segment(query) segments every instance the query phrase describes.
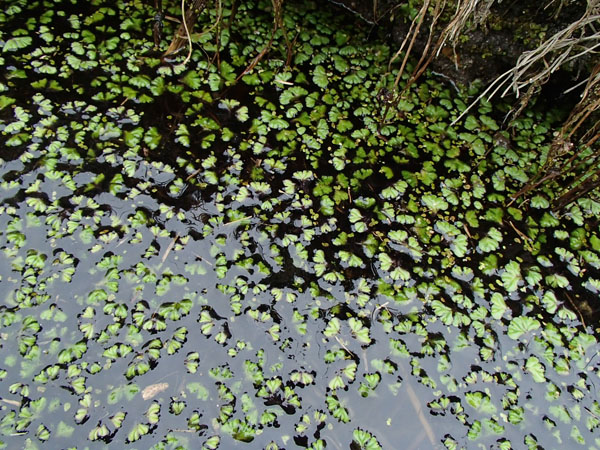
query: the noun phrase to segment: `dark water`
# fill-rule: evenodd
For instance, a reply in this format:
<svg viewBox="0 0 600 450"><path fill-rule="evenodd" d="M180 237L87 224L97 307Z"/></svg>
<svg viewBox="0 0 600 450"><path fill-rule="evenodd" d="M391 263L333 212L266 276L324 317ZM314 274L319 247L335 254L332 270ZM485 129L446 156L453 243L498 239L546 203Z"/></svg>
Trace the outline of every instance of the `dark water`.
<svg viewBox="0 0 600 450"><path fill-rule="evenodd" d="M286 47L280 33L267 57L247 76L233 83L267 42L273 19L265 4L244 3L222 33L217 64L214 30L197 38L192 60L184 67L161 65L152 43L152 8L135 2L59 2L53 5L12 1L2 15L2 67L0 236L1 438L4 448L326 448L529 448L599 447L598 360L594 330L599 286L597 202L584 199L561 215L552 214L541 198L506 207L548 143L551 116L532 111L508 149L495 144L492 107L481 106L473 122L449 128L465 100L434 77L416 85L394 115L381 122L382 104L376 93L395 78L385 73L391 50L380 42L362 43L368 23L345 28L328 12L286 4L286 27L295 44L291 68L285 69ZM195 30L208 29L215 18L205 13ZM165 36L175 25L165 21ZM225 24L231 7L224 3Z"/></svg>

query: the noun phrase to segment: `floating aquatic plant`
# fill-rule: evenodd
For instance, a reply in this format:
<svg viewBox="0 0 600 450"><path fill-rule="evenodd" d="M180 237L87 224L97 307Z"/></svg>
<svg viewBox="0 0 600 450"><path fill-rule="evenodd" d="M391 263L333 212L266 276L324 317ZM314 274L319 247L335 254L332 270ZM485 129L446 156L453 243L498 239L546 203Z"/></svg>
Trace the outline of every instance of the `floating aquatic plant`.
<svg viewBox="0 0 600 450"><path fill-rule="evenodd" d="M368 30L329 25L326 13L285 4L286 27L301 25L290 66L278 52L283 37L276 35L271 53L238 78L267 43L273 17L263 8L268 2L243 4L229 26L198 37L188 66L162 64L150 50L152 9L138 3L58 3L39 19L34 4L14 1L3 12L2 58L8 71L0 99L2 155L0 214L3 302L0 307L2 400L0 439L7 448L33 444L72 447L76 436L87 436L89 446L122 445L228 448L248 442L261 448L393 448L395 442L426 442L432 447L536 445L551 447L560 442L596 444L598 403L590 393L597 375L595 321L600 244L595 216L600 208L592 199L581 198L562 215L550 211L551 193L539 192L526 203L507 206L507 200L530 178L536 146L545 146L551 120L535 111L514 125L514 148L494 144L500 121L491 103L452 127L445 123L461 114L467 101L432 77L410 87L404 100L379 123L379 88L394 81L385 72L390 50L383 45L365 46L359 37ZM65 26L62 41L53 36ZM224 17L233 12L223 1ZM534 433L541 425L553 432Z"/></svg>

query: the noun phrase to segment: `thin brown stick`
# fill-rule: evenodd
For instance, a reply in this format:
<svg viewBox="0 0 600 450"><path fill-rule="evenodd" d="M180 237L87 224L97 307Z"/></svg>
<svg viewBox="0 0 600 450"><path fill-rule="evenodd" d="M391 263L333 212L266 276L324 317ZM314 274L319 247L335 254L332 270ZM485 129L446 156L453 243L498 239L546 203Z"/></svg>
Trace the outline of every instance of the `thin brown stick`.
<svg viewBox="0 0 600 450"><path fill-rule="evenodd" d="M567 192L557 199L553 204L557 206L552 207L555 210L560 210L569 204L578 199L597 188L600 183L600 169L594 173L591 174L587 177L591 180L586 180L582 182L579 186L572 188Z"/></svg>
<svg viewBox="0 0 600 450"><path fill-rule="evenodd" d="M579 309L571 298L567 292L565 292L565 294L571 305L575 310L577 313L584 328L587 328L583 315Z"/></svg>
<svg viewBox="0 0 600 450"><path fill-rule="evenodd" d="M192 52L192 42L189 30L187 23L185 12L185 0L182 0L181 3L182 17L182 21L185 31L189 47L188 55L186 57L183 63L184 67L191 58Z"/></svg>
<svg viewBox="0 0 600 450"><path fill-rule="evenodd" d="M274 23L270 38L268 43L246 68L236 79L236 83L245 75L254 69L256 66L270 50L277 30L281 27L283 27L282 10L283 0L272 0L272 3L274 11ZM288 60L289 58L291 45L289 42L285 29L282 30L288 47Z"/></svg>
<svg viewBox="0 0 600 450"><path fill-rule="evenodd" d="M162 58L164 59L174 55L180 51L185 45L187 43L191 44L191 36L189 31L196 21L201 12L204 10L207 0L190 0L191 4L184 12L184 0L182 0L182 22L176 31L172 40L167 50L163 53Z"/></svg>
<svg viewBox="0 0 600 450"><path fill-rule="evenodd" d="M246 68L236 79L235 82L239 81L242 77L252 71L254 68L266 54L267 54L271 47L273 39L272 35L271 38L267 44L261 51Z"/></svg>
<svg viewBox="0 0 600 450"><path fill-rule="evenodd" d="M336 335L337 336L334 336L337 342L351 355L357 360L360 360L356 354L349 349L348 348L340 338Z"/></svg>
<svg viewBox="0 0 600 450"><path fill-rule="evenodd" d="M407 381L405 379L406 387L406 391L408 394L410 401L417 416L427 436L431 446L431 448L435 448L436 444L436 440L435 435L431 426L424 414L421 405L421 403L415 392Z"/></svg>
<svg viewBox="0 0 600 450"><path fill-rule="evenodd" d="M11 405L14 406L19 407L21 406L21 402L9 399L1 398L0 397L0 401Z"/></svg>
<svg viewBox="0 0 600 450"><path fill-rule="evenodd" d="M526 183L524 187L515 194L513 195L511 201L505 206L509 207L520 197L535 189L547 181L555 178L559 176L560 172L555 171L548 174L542 178L536 181L537 177L530 181Z"/></svg>
<svg viewBox="0 0 600 450"><path fill-rule="evenodd" d="M437 1L434 8L433 17L430 26L429 35L421 57L417 63L406 85L403 90L405 93L414 82L421 76L435 56L435 55L441 44L438 42L434 48L434 51L430 52L429 50L433 38L435 27L439 18L441 15L445 6L445 0L441 1Z"/></svg>
<svg viewBox="0 0 600 450"><path fill-rule="evenodd" d="M200 173L205 170L202 166L201 168L200 168L196 170L187 177L186 177L185 181L187 182L189 181Z"/></svg>
<svg viewBox="0 0 600 450"><path fill-rule="evenodd" d="M400 68L394 82L394 88L396 90L407 63L417 36L423 23L425 17L431 0L425 0L423 5L418 14L418 20L415 24L414 20L411 27L400 48L396 53L390 62L390 65L397 55L398 57L407 40L410 36L410 40ZM411 37L411 30L413 30L413 25L415 25L413 33Z"/></svg>
<svg viewBox="0 0 600 450"><path fill-rule="evenodd" d="M586 147L591 147L596 141L600 139L600 132L596 132L596 134L587 141L584 145ZM600 121L593 126L596 128L600 127Z"/></svg>
<svg viewBox="0 0 600 450"><path fill-rule="evenodd" d="M526 235L516 227L512 221L509 221L509 222L511 226L514 230L524 241L525 242L531 244L533 241L530 237Z"/></svg>
<svg viewBox="0 0 600 450"><path fill-rule="evenodd" d="M172 250L175 244L179 238L180 237L178 233L177 233L168 246L162 258L161 259L161 263L164 263L168 256Z"/></svg>

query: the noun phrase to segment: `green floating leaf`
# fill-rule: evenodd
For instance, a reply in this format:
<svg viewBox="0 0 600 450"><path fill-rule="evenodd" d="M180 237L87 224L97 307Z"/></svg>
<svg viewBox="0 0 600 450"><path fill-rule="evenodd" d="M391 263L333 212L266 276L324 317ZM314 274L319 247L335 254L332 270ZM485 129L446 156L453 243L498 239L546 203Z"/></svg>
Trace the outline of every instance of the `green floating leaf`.
<svg viewBox="0 0 600 450"><path fill-rule="evenodd" d="M446 325L451 325L454 319L453 316L453 310L448 306L439 300L434 300L431 304L433 310L436 316Z"/></svg>
<svg viewBox="0 0 600 450"><path fill-rule="evenodd" d="M369 329L363 326L362 322L358 319L351 317L348 322L353 336L360 342L367 345L371 343L371 339L369 335Z"/></svg>
<svg viewBox="0 0 600 450"><path fill-rule="evenodd" d="M15 103L16 100L14 98L5 96L6 95L0 95L0 110L5 108L5 107Z"/></svg>
<svg viewBox="0 0 600 450"><path fill-rule="evenodd" d="M208 77L208 82L209 86L212 91L219 91L221 87L222 83L222 80L219 74L215 73L211 73Z"/></svg>
<svg viewBox="0 0 600 450"><path fill-rule="evenodd" d="M572 419L571 415L569 413L567 408L563 405L551 405L548 409L551 415L559 420L564 423L567 424L571 423Z"/></svg>
<svg viewBox="0 0 600 450"><path fill-rule="evenodd" d="M127 442L134 442L138 440L149 432L149 427L147 424L141 423L134 426L129 433L127 437Z"/></svg>
<svg viewBox="0 0 600 450"><path fill-rule="evenodd" d="M475 117L471 115L468 115L465 121L464 126L467 130L472 131L479 127L479 123Z"/></svg>
<svg viewBox="0 0 600 450"><path fill-rule="evenodd" d="M569 281L565 276L558 274L552 274L545 277L545 280L548 285L552 287L566 288L570 285Z"/></svg>
<svg viewBox="0 0 600 450"><path fill-rule="evenodd" d="M468 250L468 241L467 236L461 233L452 241L451 245L451 249L458 258L463 258L467 254Z"/></svg>
<svg viewBox="0 0 600 450"><path fill-rule="evenodd" d="M550 206L549 202L544 196L540 195L535 195L537 196L532 197L530 202L532 207L534 208L541 209L546 209Z"/></svg>
<svg viewBox="0 0 600 450"><path fill-rule="evenodd" d="M345 251L339 251L339 256L342 261L347 263L350 267L360 267L364 264L363 263L362 259L358 256L352 253Z"/></svg>
<svg viewBox="0 0 600 450"><path fill-rule="evenodd" d="M513 292L517 290L519 283L523 280L519 264L515 261L510 261L505 267L504 271L501 276L502 281L505 288L508 292Z"/></svg>
<svg viewBox="0 0 600 450"><path fill-rule="evenodd" d="M6 41L4 45L2 50L3 52L20 50L32 44L32 37L28 36L20 36L18 37L14 37Z"/></svg>
<svg viewBox="0 0 600 450"><path fill-rule="evenodd" d="M507 333L510 338L516 340L528 332L537 330L540 326L540 322L536 319L531 318L526 316L522 316L512 319L509 325Z"/></svg>
<svg viewBox="0 0 600 450"><path fill-rule="evenodd" d="M501 294L496 292L492 295L491 304L492 304L491 309L491 314L494 319L499 320L503 316L505 312L509 310L509 309L504 300Z"/></svg>
<svg viewBox="0 0 600 450"><path fill-rule="evenodd" d="M326 402L329 410L333 417L344 423L348 423L350 420L349 412L340 402L335 396L330 395L326 397Z"/></svg>
<svg viewBox="0 0 600 450"><path fill-rule="evenodd" d="M338 334L339 334L341 328L341 324L338 318L334 317L328 323L324 332L325 337L333 337Z"/></svg>
<svg viewBox="0 0 600 450"><path fill-rule="evenodd" d="M362 450L381 450L381 446L375 438L370 432L358 428L353 431L353 442L358 446L355 448ZM352 449L356 447L351 446Z"/></svg>
<svg viewBox="0 0 600 450"><path fill-rule="evenodd" d="M495 120L486 115L481 115L480 118L482 124L493 131L495 131L499 129L499 127L495 121Z"/></svg>
<svg viewBox="0 0 600 450"><path fill-rule="evenodd" d="M187 73L182 79L183 83L184 83L188 86L193 89L198 89L202 85L203 81L201 74L196 70L191 70L187 72Z"/></svg>
<svg viewBox="0 0 600 450"><path fill-rule="evenodd" d="M539 267L532 267L527 271L527 275L525 279L529 285L530 286L537 286L540 282L542 279L542 275L540 271Z"/></svg>
<svg viewBox="0 0 600 450"><path fill-rule="evenodd" d="M320 65L316 66L313 72L313 82L318 86L323 89L324 89L328 86L329 80L327 73L324 67Z"/></svg>
<svg viewBox="0 0 600 450"><path fill-rule="evenodd" d="M422 202L424 206L428 209L434 214L440 211L445 211L449 205L447 201L442 198L435 195L427 194L422 197Z"/></svg>
<svg viewBox="0 0 600 450"><path fill-rule="evenodd" d="M486 414L493 414L496 412L496 408L492 402L490 396L485 393L480 391L474 392L467 392L465 395L468 404L475 409L480 412Z"/></svg>
<svg viewBox="0 0 600 450"><path fill-rule="evenodd" d="M538 383L542 383L546 381L545 372L545 368L543 364L539 360L536 356L531 356L526 360L525 370L531 374L534 381Z"/></svg>
<svg viewBox="0 0 600 450"><path fill-rule="evenodd" d="M550 314L554 314L558 308L559 304L557 299L553 291L548 291L546 292L545 292L542 298L542 303L546 309Z"/></svg>
<svg viewBox="0 0 600 450"><path fill-rule="evenodd" d="M219 447L220 441L220 437L218 436L212 436L204 442L203 449L205 448L209 450L215 450Z"/></svg>
<svg viewBox="0 0 600 450"><path fill-rule="evenodd" d="M499 245L503 238L502 235L496 228L492 227L488 232L488 234L481 239L478 244L478 249L482 252L487 253L496 251L499 247Z"/></svg>

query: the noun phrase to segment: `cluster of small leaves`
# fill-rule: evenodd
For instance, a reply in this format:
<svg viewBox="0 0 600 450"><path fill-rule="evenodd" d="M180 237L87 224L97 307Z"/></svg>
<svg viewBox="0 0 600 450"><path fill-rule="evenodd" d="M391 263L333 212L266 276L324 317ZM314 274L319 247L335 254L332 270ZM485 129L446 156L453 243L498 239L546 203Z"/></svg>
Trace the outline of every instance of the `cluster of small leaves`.
<svg viewBox="0 0 600 450"><path fill-rule="evenodd" d="M510 204L511 196L529 179L547 148L553 115L531 111L512 126L513 141L495 122L499 112L486 102L457 126L447 125L465 109L469 92L457 93L433 76L414 86L390 109L384 91L394 82L387 70L390 48L360 41L369 30L344 27L325 11L285 6L284 25L275 35L270 53L253 70L247 67L267 46L272 27L271 2L243 2L230 27L211 27L216 11L201 15L190 65L162 65L152 50L152 9L137 2L29 2L14 0L0 15L0 59L8 74L0 84L1 177L0 234L3 304L0 308L2 400L0 434L9 448L36 441L67 448L87 435L87 446L128 445L217 449L248 441L258 448L303 447L394 448L395 443L426 439L430 446L551 447L563 442L597 446L600 406L591 393L600 372L596 337L581 328L594 315L600 282L599 202L582 198L560 217L549 209L553 193L544 191L526 202ZM295 36L289 66L283 32ZM435 429L458 429L463 430L437 436ZM230 4L223 2L223 18L231 14ZM532 434L543 426L551 433Z"/></svg>

